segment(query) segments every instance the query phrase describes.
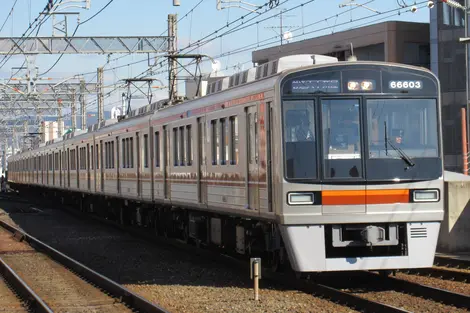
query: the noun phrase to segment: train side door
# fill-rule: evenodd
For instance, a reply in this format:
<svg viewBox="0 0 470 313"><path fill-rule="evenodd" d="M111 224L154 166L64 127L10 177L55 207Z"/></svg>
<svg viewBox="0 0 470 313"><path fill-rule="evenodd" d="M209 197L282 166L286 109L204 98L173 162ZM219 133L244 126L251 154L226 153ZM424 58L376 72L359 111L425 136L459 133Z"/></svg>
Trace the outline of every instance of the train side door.
<svg viewBox="0 0 470 313"><path fill-rule="evenodd" d="M141 163L142 165L141 159L141 155L142 155L140 147L141 145L140 140L140 136L138 132L136 134L136 155L137 159L136 170L136 176L137 192L137 196L140 197L142 193L141 190L141 178L140 180L141 174Z"/></svg>
<svg viewBox="0 0 470 313"><path fill-rule="evenodd" d="M90 190L91 188L91 177L90 168L90 144L87 144L86 157L86 162L87 180L87 189Z"/></svg>
<svg viewBox="0 0 470 313"><path fill-rule="evenodd" d="M273 115L272 102L267 102L266 107L265 121L266 139L266 175L267 197L267 206L268 212L273 212L273 188L272 183L273 179L272 172L272 164L273 154L272 135Z"/></svg>
<svg viewBox="0 0 470 313"><path fill-rule="evenodd" d="M81 161L79 155L79 147L77 144L76 149L75 157L76 171L76 188L79 189L80 189L80 165L79 161Z"/></svg>
<svg viewBox="0 0 470 313"><path fill-rule="evenodd" d="M170 142L170 134L168 130L168 129L167 125L163 126L163 153L164 161L163 159L164 167L163 179L164 181L164 197L165 199L169 199L170 188L169 175L169 164L170 156L169 152Z"/></svg>
<svg viewBox="0 0 470 313"><path fill-rule="evenodd" d="M251 106L246 108L245 107L246 117L246 143L247 161L245 183L247 198L247 209L256 210L259 208L259 187L258 182L259 180L258 175L259 167L258 169L259 157L259 144L258 117L257 106Z"/></svg>
<svg viewBox="0 0 470 313"><path fill-rule="evenodd" d="M154 177L156 168L155 167L156 162L155 159L156 158L155 153L156 149L155 148L155 138L154 129L151 125L149 128L148 141L149 139L148 147L149 145L149 158L150 180L150 186L151 190L150 195L152 201L154 201L155 197L155 181L154 183L155 178ZM148 178L148 173L147 176Z"/></svg>
<svg viewBox="0 0 470 313"><path fill-rule="evenodd" d="M119 137L116 137L116 164L115 162L117 177L116 175L117 183L117 193L120 194L121 192L120 170L121 163L120 142Z"/></svg>
<svg viewBox="0 0 470 313"><path fill-rule="evenodd" d="M70 188L70 182L71 178L70 174L71 169L70 154L70 150L71 149L67 148L67 187Z"/></svg>
<svg viewBox="0 0 470 313"><path fill-rule="evenodd" d="M103 142L104 141L100 140L99 158L100 168L100 184L101 186L100 191L103 192L104 192L104 174L103 157Z"/></svg>
<svg viewBox="0 0 470 313"><path fill-rule="evenodd" d="M197 148L197 170L198 174L197 178L198 198L198 202L202 204L207 204L207 182L204 181L204 176L206 172L206 167L205 144L206 133L205 121L205 117L201 117L197 119L197 136L196 140Z"/></svg>

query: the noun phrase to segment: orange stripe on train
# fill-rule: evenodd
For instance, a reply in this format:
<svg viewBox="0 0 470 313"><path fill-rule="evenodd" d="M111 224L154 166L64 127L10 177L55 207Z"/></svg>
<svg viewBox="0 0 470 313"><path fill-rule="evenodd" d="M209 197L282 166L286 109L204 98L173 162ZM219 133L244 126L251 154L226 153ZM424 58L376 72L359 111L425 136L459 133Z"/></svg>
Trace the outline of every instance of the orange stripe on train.
<svg viewBox="0 0 470 313"><path fill-rule="evenodd" d="M409 190L395 189L393 190L342 190L322 191L322 205L355 205L376 204L409 203Z"/></svg>

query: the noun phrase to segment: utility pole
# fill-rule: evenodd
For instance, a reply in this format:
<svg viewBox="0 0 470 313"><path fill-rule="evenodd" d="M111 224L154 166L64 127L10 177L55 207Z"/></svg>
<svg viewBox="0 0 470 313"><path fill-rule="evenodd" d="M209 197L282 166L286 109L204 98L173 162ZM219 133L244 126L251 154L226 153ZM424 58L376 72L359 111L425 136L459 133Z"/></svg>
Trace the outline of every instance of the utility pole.
<svg viewBox="0 0 470 313"><path fill-rule="evenodd" d="M16 154L15 153L15 148L17 144L16 142L17 140L16 132L16 128L13 128L12 137L12 155Z"/></svg>
<svg viewBox="0 0 470 313"><path fill-rule="evenodd" d="M98 74L97 78L98 102L98 123L100 123L105 120L104 119L104 107L103 80L103 67L99 67L97 73Z"/></svg>
<svg viewBox="0 0 470 313"><path fill-rule="evenodd" d="M295 17L295 15L285 15L284 13L285 9L282 9L279 14L280 22L280 26L275 26L267 27L265 28L271 29L277 33L275 29L279 29L280 40L280 44L283 45L284 37L285 33L284 32L284 28L288 28L286 32L287 34L290 28L291 29L299 26L289 26L283 25L283 18L288 17ZM286 38L287 42L288 41L290 40Z"/></svg>
<svg viewBox="0 0 470 313"><path fill-rule="evenodd" d="M177 93L177 83L176 79L177 71L177 60L171 57L177 53L177 14L168 14L168 41L169 39L168 49L170 58L169 61L169 104L172 105L177 98L178 91Z"/></svg>
<svg viewBox="0 0 470 313"><path fill-rule="evenodd" d="M76 96L74 91L71 95L71 126L73 131L77 130L76 129L76 104L75 100Z"/></svg>
<svg viewBox="0 0 470 313"><path fill-rule="evenodd" d="M27 148L26 147L26 137L29 133L29 125L27 120L23 122L23 149Z"/></svg>
<svg viewBox="0 0 470 313"><path fill-rule="evenodd" d="M2 174L5 173L6 167L6 155L7 145L6 138L2 146L3 149L2 154Z"/></svg>
<svg viewBox="0 0 470 313"><path fill-rule="evenodd" d="M85 129L87 128L86 119L86 112L85 93L85 80L81 79L80 82L80 101L81 121L81 129Z"/></svg>
<svg viewBox="0 0 470 313"><path fill-rule="evenodd" d="M62 127L63 123L62 106L62 102L59 98L58 103L58 117L57 121L58 125L58 137L60 137L64 134L62 134L63 126ZM44 131L45 130L41 131L44 132Z"/></svg>

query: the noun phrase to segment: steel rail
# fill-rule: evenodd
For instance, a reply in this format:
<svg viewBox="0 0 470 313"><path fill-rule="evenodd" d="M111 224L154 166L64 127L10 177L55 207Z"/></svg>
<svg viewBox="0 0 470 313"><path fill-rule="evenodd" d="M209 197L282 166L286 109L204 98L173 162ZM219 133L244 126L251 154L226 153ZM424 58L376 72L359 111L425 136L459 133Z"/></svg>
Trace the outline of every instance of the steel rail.
<svg viewBox="0 0 470 313"><path fill-rule="evenodd" d="M424 276L433 277L446 280L458 281L462 282L466 282L470 283L470 272L462 272L454 270L449 269L433 268L422 268L424 269L400 270L400 272L407 274L419 276Z"/></svg>
<svg viewBox="0 0 470 313"><path fill-rule="evenodd" d="M380 276L374 273L366 272L364 274L369 278L374 281L378 282L382 284L384 283L389 285L393 288L404 291L406 293L420 296L438 302L459 307L470 308L470 296L464 295L465 294L456 293L446 290L416 283L405 280L392 277L386 277Z"/></svg>
<svg viewBox="0 0 470 313"><path fill-rule="evenodd" d="M42 313L53 313L53 310L32 290L16 273L0 256L0 273L4 278L13 288L17 292L21 298L27 302L30 309L31 309L35 312Z"/></svg>
<svg viewBox="0 0 470 313"><path fill-rule="evenodd" d="M366 312L401 313L407 313L411 311L405 310L357 296L325 285L303 279L299 279L285 274L271 272L265 268L262 268L262 277L274 283L285 286L308 293L319 295L354 309L357 308ZM180 240L176 239L159 237L144 231L128 226L122 225L114 221L104 219L94 215L89 215L80 211L64 206L62 210L79 218L84 218L98 222L118 229L126 232L136 237L147 241L152 244L159 243L210 259L217 259L223 262L228 262L242 271L246 271L247 263L244 261L212 250L199 248L184 243Z"/></svg>
<svg viewBox="0 0 470 313"><path fill-rule="evenodd" d="M437 256L436 254L434 261L435 265L460 268L466 269L470 269L470 260L447 257Z"/></svg>
<svg viewBox="0 0 470 313"><path fill-rule="evenodd" d="M0 226L12 233L16 237L24 240L34 248L37 250L42 251L56 261L97 286L128 305L132 308L151 313L169 313L164 309L156 305L151 303L142 297L102 275L85 266L46 244L26 233L3 221L0 221Z"/></svg>

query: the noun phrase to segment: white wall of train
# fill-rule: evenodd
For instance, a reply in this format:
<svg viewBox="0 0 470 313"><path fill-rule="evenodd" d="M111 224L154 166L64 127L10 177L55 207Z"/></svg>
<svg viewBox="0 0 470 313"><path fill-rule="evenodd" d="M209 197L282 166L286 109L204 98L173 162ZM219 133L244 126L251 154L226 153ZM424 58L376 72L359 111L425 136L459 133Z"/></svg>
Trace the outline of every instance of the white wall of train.
<svg viewBox="0 0 470 313"><path fill-rule="evenodd" d="M129 117L121 121L109 120L83 131L75 132L9 158L9 181L16 189L56 197L64 203L79 205L82 210L141 227L155 228L158 234L175 237L201 245L217 246L245 256L260 256L273 267L289 263L296 272L375 269L394 269L432 266L443 207L441 202L427 204L422 212L415 211L416 205L409 203L400 208L401 212L391 212L388 206L375 205L375 214L360 214L346 211L343 217L331 214L310 214L298 207L292 215L285 201L288 192L295 191L300 192L315 189L328 191L328 186L287 183L283 178L282 130L279 88L280 79L292 71L331 65L331 59L317 59L317 64L312 66L312 56L301 55L282 58L266 65L265 76L255 79L256 68L240 73L238 85L227 88L229 77L217 82L209 95L145 115ZM408 249L407 255L386 256L330 257L326 254L325 226L343 223L365 224L384 223L393 228L398 222L405 224ZM432 181L400 184L399 190L419 189L424 187L444 191L442 178ZM376 190L397 189L396 184L374 186Z"/></svg>

